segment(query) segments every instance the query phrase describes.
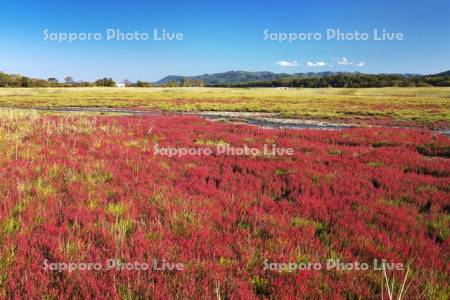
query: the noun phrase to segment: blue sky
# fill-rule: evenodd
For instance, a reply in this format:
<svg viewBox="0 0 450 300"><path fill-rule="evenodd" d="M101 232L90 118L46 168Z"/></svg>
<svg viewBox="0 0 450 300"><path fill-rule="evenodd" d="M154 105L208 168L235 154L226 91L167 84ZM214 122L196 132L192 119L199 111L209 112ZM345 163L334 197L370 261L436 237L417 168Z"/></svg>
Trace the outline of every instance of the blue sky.
<svg viewBox="0 0 450 300"><path fill-rule="evenodd" d="M450 69L450 1L444 0L428 1L313 1L234 1L104 1L0 1L0 70L9 73L19 73L40 78L73 76L77 80L92 80L106 76L119 81L125 79L154 81L171 74L194 75L234 70L286 72L355 71L370 73L434 73ZM283 42L264 40L264 29L273 32L317 32L323 35L322 40ZM75 41L71 43L44 40L44 28L54 33L75 33L98 32L103 35L101 41ZM116 28L124 32L140 31L150 33L150 39L146 41L106 41L105 31L109 28ZM326 40L325 31L330 28L348 32L368 32L371 38L366 41L344 41ZM183 41L153 41L153 28L184 33ZM403 41L373 41L372 32L375 28L405 34Z"/></svg>

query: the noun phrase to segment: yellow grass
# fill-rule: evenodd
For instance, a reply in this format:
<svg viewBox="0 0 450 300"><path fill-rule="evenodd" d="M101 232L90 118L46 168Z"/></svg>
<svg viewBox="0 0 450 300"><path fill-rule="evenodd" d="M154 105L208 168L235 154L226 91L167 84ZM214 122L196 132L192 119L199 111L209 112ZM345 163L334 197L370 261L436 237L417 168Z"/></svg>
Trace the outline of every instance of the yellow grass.
<svg viewBox="0 0 450 300"><path fill-rule="evenodd" d="M20 89L6 88L0 89L0 107L49 107L72 106L95 107L129 107L168 111L240 111L271 112L278 113L286 117L343 118L353 118L386 117L401 121L412 121L421 123L450 122L450 88L426 87L428 88L387 88L341 89L326 88L320 89L286 89L259 88L247 89L225 88L38 88Z"/></svg>

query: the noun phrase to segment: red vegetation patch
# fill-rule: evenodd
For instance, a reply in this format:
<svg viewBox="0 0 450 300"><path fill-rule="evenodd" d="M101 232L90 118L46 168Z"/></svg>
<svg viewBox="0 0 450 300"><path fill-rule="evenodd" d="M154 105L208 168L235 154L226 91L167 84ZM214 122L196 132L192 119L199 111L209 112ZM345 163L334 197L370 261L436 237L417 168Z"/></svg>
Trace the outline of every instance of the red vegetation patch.
<svg viewBox="0 0 450 300"><path fill-rule="evenodd" d="M20 142L7 139L0 141L4 154L0 159L0 220L1 226L0 291L6 298L99 298L160 299L173 298L206 299L219 297L223 299L284 298L381 298L382 273L378 271L311 271L279 272L264 270L264 262L324 262L331 257L347 262L371 262L376 259L407 264L415 277L406 295L412 299L424 296L435 298L448 292L449 256L450 165L448 159L450 139L426 131L391 129L356 129L340 131L289 130L268 130L206 121L200 118L180 117L95 117L81 118L43 117L33 123L33 130L20 137ZM220 141L238 147L246 146L261 148L266 144L294 148L294 156L200 156L167 157L154 155L153 146L157 143L162 147L199 147L199 141L210 148ZM63 272L43 270L44 262L103 262L110 258L119 258L126 262L150 262L154 260L184 263L184 271L85 271ZM19 130L4 123L1 128L11 135ZM405 273L393 272L399 283Z"/></svg>

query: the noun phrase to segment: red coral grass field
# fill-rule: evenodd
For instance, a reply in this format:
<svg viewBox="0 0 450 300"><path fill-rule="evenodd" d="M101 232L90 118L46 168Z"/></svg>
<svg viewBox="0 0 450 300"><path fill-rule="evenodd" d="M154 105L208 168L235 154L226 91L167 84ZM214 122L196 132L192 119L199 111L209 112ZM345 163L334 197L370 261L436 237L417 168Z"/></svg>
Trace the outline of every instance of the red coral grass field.
<svg viewBox="0 0 450 300"><path fill-rule="evenodd" d="M406 275L405 299L449 299L450 167L450 138L424 130L375 128L363 128L332 131L310 130L279 130L209 121L193 116L135 116L51 115L5 111L0 118L0 298L21 299L295 299L387 299L386 282L382 271L373 267L374 261L403 265L403 269L386 270L388 276L395 279L394 289L397 294ZM219 145L263 149L264 145L275 145L280 148L292 148L294 155L203 155L167 155L155 152L155 148L214 148ZM328 260L345 263L368 263L369 269L294 269L316 263L325 267ZM118 266L109 270L104 267L109 259L117 259ZM147 271L137 268L142 262L151 265Z"/></svg>

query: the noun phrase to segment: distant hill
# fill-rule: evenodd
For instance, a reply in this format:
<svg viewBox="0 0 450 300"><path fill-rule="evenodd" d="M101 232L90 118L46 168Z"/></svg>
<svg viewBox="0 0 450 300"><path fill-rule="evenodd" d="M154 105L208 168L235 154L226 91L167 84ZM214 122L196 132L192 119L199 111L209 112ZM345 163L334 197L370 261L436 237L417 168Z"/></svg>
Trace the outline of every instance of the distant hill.
<svg viewBox="0 0 450 300"><path fill-rule="evenodd" d="M178 86L185 87L207 86L214 87L294 87L309 88L332 87L342 88L349 87L357 88L370 87L388 87L392 86L405 87L443 86L450 87L450 70L436 74L423 75L410 73L396 74L389 73L381 74L371 74L356 72L334 72L330 71L320 72L310 72L289 74L285 73L238 71L199 75L197 76L184 76L176 75L168 76L154 83L140 80L134 83L128 83L127 87L146 87L161 86L174 87ZM40 79L19 75L7 74L0 71L0 87L80 87L103 86L115 86L115 82L110 78L103 78L94 82L82 81L60 83L56 78Z"/></svg>
<svg viewBox="0 0 450 300"><path fill-rule="evenodd" d="M156 82L158 84L165 84L171 81L174 81L178 83L186 79L201 80L210 85L221 84L226 84L245 83L252 82L273 80L288 76L291 76L288 74L278 74L270 72L258 72L236 71L229 71L229 72L209 74L205 74L196 76L182 76L174 75L168 76Z"/></svg>
<svg viewBox="0 0 450 300"><path fill-rule="evenodd" d="M199 76L184 76L174 75L168 76L156 82L156 84L162 85L172 81L179 83L186 79L198 80L202 80L205 84L210 85L233 84L276 80L283 78L305 78L322 77L340 75L361 74L358 72L332 72L328 71L324 72L313 72L289 74L285 73L275 73L266 71L258 72L238 71L231 71L220 73L197 75Z"/></svg>
<svg viewBox="0 0 450 300"><path fill-rule="evenodd" d="M414 86L418 87L425 86L450 86L450 71L448 71L433 75L425 75L410 73L389 73L369 74L357 72L334 72L330 71L320 72L310 72L289 74L285 73L261 72L235 71L229 71L229 72L200 75L198 76L168 76L156 82L157 85L182 86L197 86L195 85L189 85L189 80L196 81L202 81L204 85L218 87L301 87L308 88L331 87L387 87L392 86L409 87Z"/></svg>
<svg viewBox="0 0 450 300"><path fill-rule="evenodd" d="M436 74L432 75L433 76L450 76L450 70Z"/></svg>

